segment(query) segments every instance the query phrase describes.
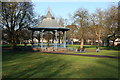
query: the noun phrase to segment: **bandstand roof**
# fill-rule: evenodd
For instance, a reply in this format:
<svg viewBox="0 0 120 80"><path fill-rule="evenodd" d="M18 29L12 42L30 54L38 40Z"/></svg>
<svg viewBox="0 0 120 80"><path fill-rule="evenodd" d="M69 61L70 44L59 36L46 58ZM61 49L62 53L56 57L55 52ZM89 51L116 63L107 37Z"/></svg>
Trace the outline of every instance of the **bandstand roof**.
<svg viewBox="0 0 120 80"><path fill-rule="evenodd" d="M67 31L71 29L62 27L61 28L59 27L51 27L53 28L45 27L31 27L33 28L29 28L29 30L38 31L43 31L41 30L50 31L55 31L53 30L62 31Z"/></svg>
<svg viewBox="0 0 120 80"><path fill-rule="evenodd" d="M43 16L43 20L41 22L38 26L29 28L29 30L42 31L40 30L50 31L54 30L63 31L68 31L69 29L70 28L66 28L60 25L58 21L56 20L54 16L53 17L50 11L50 9L48 9L48 11L46 15L47 16Z"/></svg>

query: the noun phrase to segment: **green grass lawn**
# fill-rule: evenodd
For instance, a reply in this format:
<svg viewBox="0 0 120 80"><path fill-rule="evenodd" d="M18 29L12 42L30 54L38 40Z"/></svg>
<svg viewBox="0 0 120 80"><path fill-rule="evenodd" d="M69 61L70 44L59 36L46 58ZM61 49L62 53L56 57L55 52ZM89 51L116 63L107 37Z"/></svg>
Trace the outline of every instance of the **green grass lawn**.
<svg viewBox="0 0 120 80"><path fill-rule="evenodd" d="M5 47L9 47L13 45L7 44L4 44L0 45L0 46ZM17 44L17 46L24 46L24 44ZM31 44L27 44L27 46L31 46Z"/></svg>
<svg viewBox="0 0 120 80"><path fill-rule="evenodd" d="M113 56L120 57L120 55L118 55L120 52L120 51L116 50L117 48L119 47L111 48L110 49L110 50L105 50L108 49L108 48L104 46L100 47L101 51L100 52L96 52L96 46L92 45L86 45L84 46L86 50L86 52L81 52L83 53L77 52L78 53L74 52L67 52L69 55L69 53L76 54L80 54L91 55L95 55L108 56ZM74 49L75 51L78 47L79 48L80 45L67 45L68 48L70 48L70 47ZM113 49L115 49L115 50L111 50Z"/></svg>
<svg viewBox="0 0 120 80"><path fill-rule="evenodd" d="M35 52L8 52L6 51L2 53L2 74L3 78L118 78L118 59L109 58L93 57L80 56L66 55L51 54L47 53ZM106 50L104 49L100 51L102 52L98 52L98 53L94 51L95 52L77 53L69 52L67 53L78 54L101 55L110 56L114 56L118 57L118 51L114 50ZM87 45L85 46L87 50L95 50L95 46L89 46ZM68 45L68 47L72 47L75 49L80 46L78 45Z"/></svg>
<svg viewBox="0 0 120 80"><path fill-rule="evenodd" d="M120 51L112 50L101 50L100 52L96 52L94 48L93 51L94 52L88 52L90 51L86 52L88 51L84 52L80 53L81 52L65 52L69 54L71 53L72 54L78 54L91 55L95 55L108 56L113 56L120 57L120 55L118 55L120 52Z"/></svg>
<svg viewBox="0 0 120 80"><path fill-rule="evenodd" d="M14 53L6 52L2 54L3 56L3 78L118 78L118 59L105 58L89 57L77 56L67 55L49 54L38 52L31 53L33 52L25 53L20 52L18 53Z"/></svg>
<svg viewBox="0 0 120 80"><path fill-rule="evenodd" d="M108 46L110 47L102 46L101 45L100 49L104 50L108 49L106 50L119 50L120 47ZM93 45L85 45L83 46L87 49L96 49L97 46ZM75 50L75 49L80 47L80 45L67 45L68 48L71 47Z"/></svg>

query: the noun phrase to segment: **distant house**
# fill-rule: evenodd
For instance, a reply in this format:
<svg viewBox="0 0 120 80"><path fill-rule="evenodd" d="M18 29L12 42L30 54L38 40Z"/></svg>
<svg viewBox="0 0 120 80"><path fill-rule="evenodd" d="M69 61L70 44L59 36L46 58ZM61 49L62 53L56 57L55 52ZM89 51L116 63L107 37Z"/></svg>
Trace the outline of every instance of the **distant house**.
<svg viewBox="0 0 120 80"><path fill-rule="evenodd" d="M117 38L114 43L114 46L116 46L120 45L120 38Z"/></svg>

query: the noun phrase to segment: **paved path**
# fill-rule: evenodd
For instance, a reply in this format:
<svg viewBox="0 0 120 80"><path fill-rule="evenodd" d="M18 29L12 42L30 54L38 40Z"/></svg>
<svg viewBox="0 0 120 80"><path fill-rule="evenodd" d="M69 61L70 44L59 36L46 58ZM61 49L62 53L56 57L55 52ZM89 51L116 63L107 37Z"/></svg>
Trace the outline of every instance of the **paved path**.
<svg viewBox="0 0 120 80"><path fill-rule="evenodd" d="M75 54L63 53L51 52L45 52L43 53L54 54L67 55L82 56L93 57L108 58L120 59L120 57L113 56L109 56L99 55L92 55L80 54Z"/></svg>

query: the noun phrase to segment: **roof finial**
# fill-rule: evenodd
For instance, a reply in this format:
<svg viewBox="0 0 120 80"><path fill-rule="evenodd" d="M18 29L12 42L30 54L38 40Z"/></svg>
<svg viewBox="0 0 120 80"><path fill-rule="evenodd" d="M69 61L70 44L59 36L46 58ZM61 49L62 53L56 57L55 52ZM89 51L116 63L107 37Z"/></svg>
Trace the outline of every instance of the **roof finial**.
<svg viewBox="0 0 120 80"><path fill-rule="evenodd" d="M50 12L51 11L49 6L48 8L48 12Z"/></svg>
<svg viewBox="0 0 120 80"><path fill-rule="evenodd" d="M46 16L48 18L52 18L54 16L52 16L50 7L48 7L48 12Z"/></svg>

